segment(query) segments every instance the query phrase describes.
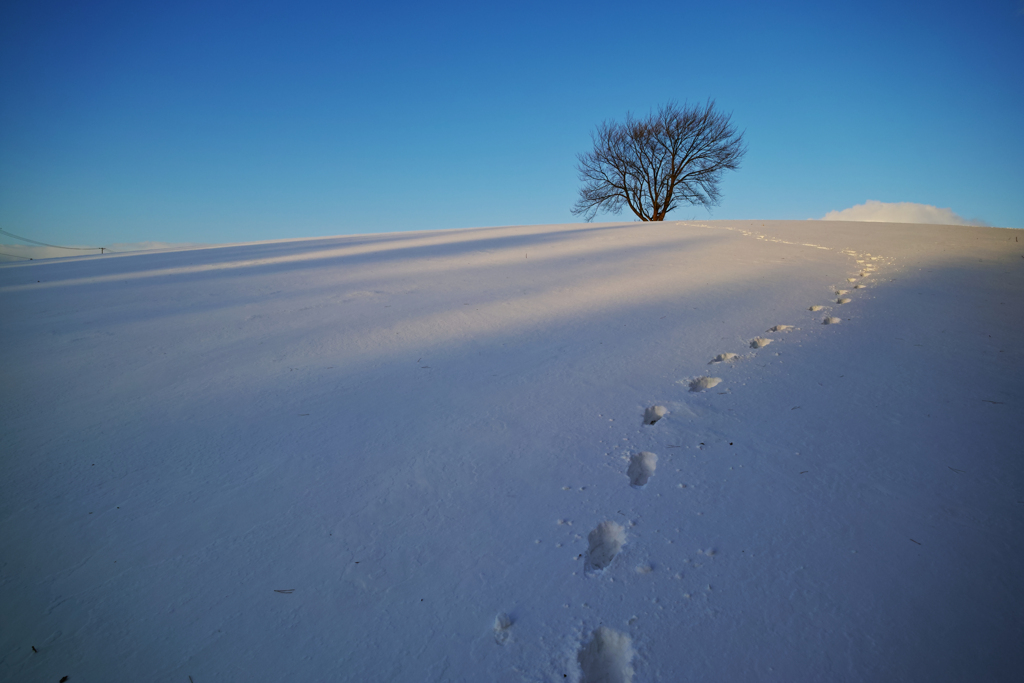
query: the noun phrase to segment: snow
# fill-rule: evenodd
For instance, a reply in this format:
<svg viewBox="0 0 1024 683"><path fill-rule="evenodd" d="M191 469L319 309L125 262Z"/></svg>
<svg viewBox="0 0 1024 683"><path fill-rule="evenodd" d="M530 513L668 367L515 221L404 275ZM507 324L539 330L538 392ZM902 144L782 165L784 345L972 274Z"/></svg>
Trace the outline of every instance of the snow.
<svg viewBox="0 0 1024 683"><path fill-rule="evenodd" d="M637 487L642 487L646 485L655 472L658 458L657 454L650 452L645 451L633 454L630 458L630 464L627 473L630 479L630 485Z"/></svg>
<svg viewBox="0 0 1024 683"><path fill-rule="evenodd" d="M715 387L722 383L723 379L718 377L704 376L692 379L680 380L680 383L688 386L690 392L701 392ZM737 354L726 353L719 354L711 363L726 362L738 358Z"/></svg>
<svg viewBox="0 0 1024 683"><path fill-rule="evenodd" d="M512 624L511 618L505 613L500 613L495 618L493 627L495 638L495 642L500 645L504 645L508 640L510 636L510 631Z"/></svg>
<svg viewBox="0 0 1024 683"><path fill-rule="evenodd" d="M645 411L643 419L643 424L648 425L654 425L659 420L668 414L668 410L664 406L657 405L648 407Z"/></svg>
<svg viewBox="0 0 1024 683"><path fill-rule="evenodd" d="M588 534L587 569L591 571L600 571L608 567L619 553L626 540L625 530L623 526L613 521L604 521Z"/></svg>
<svg viewBox="0 0 1024 683"><path fill-rule="evenodd" d="M46 246L23 244L0 244L0 263L4 262L77 257L90 254L94 255L103 251L98 247L90 247L82 245L64 246ZM166 250L179 250L196 247L207 247L211 245L192 243L173 243L148 241L136 243L114 243L103 248L106 254L130 252Z"/></svg>
<svg viewBox="0 0 1024 683"><path fill-rule="evenodd" d="M1024 665L1024 483L1022 389L1024 362L1024 249L1016 231L983 227L805 221L535 226L324 238L0 264L2 330L0 540L0 680L239 680L439 681L1016 680ZM631 465L656 455L645 486L631 486ZM712 358L721 383L689 391ZM585 570L601 552L612 557L598 572ZM750 348L765 330L775 333L770 347ZM654 425L643 423L654 406L665 409Z"/></svg>
<svg viewBox="0 0 1024 683"><path fill-rule="evenodd" d="M582 683L631 683L634 672L629 663L634 655L631 639L628 635L602 626L594 631L591 641L580 651L578 659L583 674Z"/></svg>

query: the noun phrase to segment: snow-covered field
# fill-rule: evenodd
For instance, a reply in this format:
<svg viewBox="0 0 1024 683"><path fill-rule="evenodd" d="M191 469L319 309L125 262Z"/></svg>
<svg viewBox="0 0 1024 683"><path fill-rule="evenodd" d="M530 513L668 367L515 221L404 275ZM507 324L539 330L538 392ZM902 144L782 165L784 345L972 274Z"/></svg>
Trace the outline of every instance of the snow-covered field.
<svg viewBox="0 0 1024 683"><path fill-rule="evenodd" d="M1014 230L877 223L715 221L541 226L342 237L0 265L3 364L0 370L0 679L14 681L403 681L1012 681L1024 672L1024 246Z"/></svg>

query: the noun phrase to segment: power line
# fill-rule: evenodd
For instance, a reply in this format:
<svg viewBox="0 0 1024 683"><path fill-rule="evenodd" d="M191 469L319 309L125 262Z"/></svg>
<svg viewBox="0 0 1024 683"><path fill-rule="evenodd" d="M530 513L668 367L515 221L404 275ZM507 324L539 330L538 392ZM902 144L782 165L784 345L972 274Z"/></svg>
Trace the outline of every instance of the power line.
<svg viewBox="0 0 1024 683"><path fill-rule="evenodd" d="M4 253L6 252L0 252L0 255L10 256L10 257L26 259L27 260L33 260L33 258L19 255Z"/></svg>
<svg viewBox="0 0 1024 683"><path fill-rule="evenodd" d="M42 246L71 250L101 250L101 254L106 248L102 247L92 247L88 248L72 247L59 246L41 242L9 233L6 230L0 229L0 233L23 241Z"/></svg>

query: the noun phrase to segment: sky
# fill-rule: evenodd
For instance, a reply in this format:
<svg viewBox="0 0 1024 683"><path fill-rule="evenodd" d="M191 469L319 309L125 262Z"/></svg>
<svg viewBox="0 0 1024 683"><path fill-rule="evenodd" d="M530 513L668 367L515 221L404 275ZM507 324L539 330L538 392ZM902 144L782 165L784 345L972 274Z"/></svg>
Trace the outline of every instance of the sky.
<svg viewBox="0 0 1024 683"><path fill-rule="evenodd" d="M723 200L712 212L685 205L669 219L816 219L869 201L926 204L989 225L1024 228L1024 5L1019 1L910 3L612 2L423 3L251 2L15 2L0 5L0 229L53 244L98 245L141 241L219 243L344 234L580 221L569 213L579 190L575 156L590 149L590 134L601 121L647 112L666 102L715 102L745 134L748 151L741 168L722 179Z"/></svg>

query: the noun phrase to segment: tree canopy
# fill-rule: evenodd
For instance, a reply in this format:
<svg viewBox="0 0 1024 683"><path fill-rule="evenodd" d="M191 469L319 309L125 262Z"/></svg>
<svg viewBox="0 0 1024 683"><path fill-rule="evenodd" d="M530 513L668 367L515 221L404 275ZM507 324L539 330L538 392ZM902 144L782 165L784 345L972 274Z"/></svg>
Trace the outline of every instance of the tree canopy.
<svg viewBox="0 0 1024 683"><path fill-rule="evenodd" d="M714 101L710 100L703 105L680 105L670 102L645 118L637 119L628 114L624 123L609 121L602 123L592 135L594 151L578 155L577 169L583 185L572 213L591 221L599 210L618 214L625 205L642 221L661 221L672 210L683 204L700 205L709 208L719 203L721 194L718 186L724 171L737 169L746 151L742 134L737 132L730 115L715 110Z"/></svg>

